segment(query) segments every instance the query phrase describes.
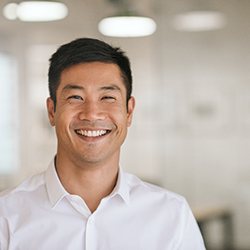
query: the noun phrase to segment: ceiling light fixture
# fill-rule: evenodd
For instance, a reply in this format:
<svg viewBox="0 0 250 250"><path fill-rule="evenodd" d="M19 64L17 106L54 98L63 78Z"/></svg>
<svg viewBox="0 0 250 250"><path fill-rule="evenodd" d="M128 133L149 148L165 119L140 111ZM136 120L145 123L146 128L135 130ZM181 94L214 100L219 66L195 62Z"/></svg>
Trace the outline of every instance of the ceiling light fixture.
<svg viewBox="0 0 250 250"><path fill-rule="evenodd" d="M226 19L224 15L221 12L217 11L213 11L209 10L211 11L192 11L181 14L176 15L173 20L173 25L176 30L183 31L188 31L193 32L215 30L220 29L224 27L226 23Z"/></svg>
<svg viewBox="0 0 250 250"><path fill-rule="evenodd" d="M152 18L143 16L138 14L134 11L131 11L127 0L109 0L111 3L119 5L119 13L115 15L108 17L104 18L99 22L98 27L99 31L105 36L118 37L139 37L148 36L152 34L156 31L156 27L157 27L155 22Z"/></svg>
<svg viewBox="0 0 250 250"><path fill-rule="evenodd" d="M67 7L64 3L56 1L21 1L19 4L15 3L10 3L5 6L3 10L3 13L6 18L10 20L20 19L21 21L30 22L38 22L53 21L62 19L66 17L68 13L68 11Z"/></svg>
<svg viewBox="0 0 250 250"><path fill-rule="evenodd" d="M156 29L156 24L153 19L149 18L150 17L136 16L115 16L111 17L108 17L101 20L98 26L99 30L103 35L115 37L137 37L148 36L154 33Z"/></svg>

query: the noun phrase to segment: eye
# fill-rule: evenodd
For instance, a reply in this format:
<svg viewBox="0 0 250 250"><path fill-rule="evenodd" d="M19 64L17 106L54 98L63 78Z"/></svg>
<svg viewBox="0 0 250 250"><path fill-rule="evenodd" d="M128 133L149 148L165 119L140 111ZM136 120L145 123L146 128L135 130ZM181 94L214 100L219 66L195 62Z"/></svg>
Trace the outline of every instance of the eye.
<svg viewBox="0 0 250 250"><path fill-rule="evenodd" d="M70 96L66 99L71 100L78 100L82 101L83 99L81 96L77 95L73 95L71 96Z"/></svg>
<svg viewBox="0 0 250 250"><path fill-rule="evenodd" d="M101 99L108 102L113 102L117 99L113 96L103 96Z"/></svg>

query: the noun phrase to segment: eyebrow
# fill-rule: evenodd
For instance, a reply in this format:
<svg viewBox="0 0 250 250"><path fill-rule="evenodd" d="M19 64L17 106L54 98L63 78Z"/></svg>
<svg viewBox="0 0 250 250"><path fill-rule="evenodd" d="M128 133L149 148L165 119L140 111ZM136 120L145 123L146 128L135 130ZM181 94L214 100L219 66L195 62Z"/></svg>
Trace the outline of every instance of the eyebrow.
<svg viewBox="0 0 250 250"><path fill-rule="evenodd" d="M121 91L120 87L115 84L111 84L109 85L100 87L100 90L109 91L109 90L114 91ZM71 84L67 84L67 85L63 87L63 91L71 90L73 89L80 90L84 90L84 87L80 86L81 85Z"/></svg>
<svg viewBox="0 0 250 250"><path fill-rule="evenodd" d="M99 89L102 90L108 90L106 91L110 90L114 91L112 90L121 91L120 87L115 84L109 84L111 85L104 86Z"/></svg>
<svg viewBox="0 0 250 250"><path fill-rule="evenodd" d="M85 89L81 86L73 84L66 84L68 85L64 86L63 91L67 90L78 89L78 90L82 90Z"/></svg>

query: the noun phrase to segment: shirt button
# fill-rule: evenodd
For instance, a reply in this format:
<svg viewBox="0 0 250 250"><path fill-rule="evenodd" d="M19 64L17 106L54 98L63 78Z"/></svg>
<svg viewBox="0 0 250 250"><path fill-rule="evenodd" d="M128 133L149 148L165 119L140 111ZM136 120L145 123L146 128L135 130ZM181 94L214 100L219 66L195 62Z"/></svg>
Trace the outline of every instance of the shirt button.
<svg viewBox="0 0 250 250"><path fill-rule="evenodd" d="M88 224L92 225L94 222L94 218L93 217L89 217L88 222Z"/></svg>

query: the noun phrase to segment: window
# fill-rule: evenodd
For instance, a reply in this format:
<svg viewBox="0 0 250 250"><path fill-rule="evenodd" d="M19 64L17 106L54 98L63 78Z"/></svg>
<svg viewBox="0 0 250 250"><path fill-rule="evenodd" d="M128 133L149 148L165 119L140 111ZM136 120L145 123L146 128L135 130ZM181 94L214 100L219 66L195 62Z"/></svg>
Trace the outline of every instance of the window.
<svg viewBox="0 0 250 250"><path fill-rule="evenodd" d="M7 175L13 173L17 169L19 137L18 130L19 117L18 116L18 100L17 77L17 67L16 60L9 54L0 52L0 129L1 133L0 140L0 150L1 154L0 161L0 175Z"/></svg>

